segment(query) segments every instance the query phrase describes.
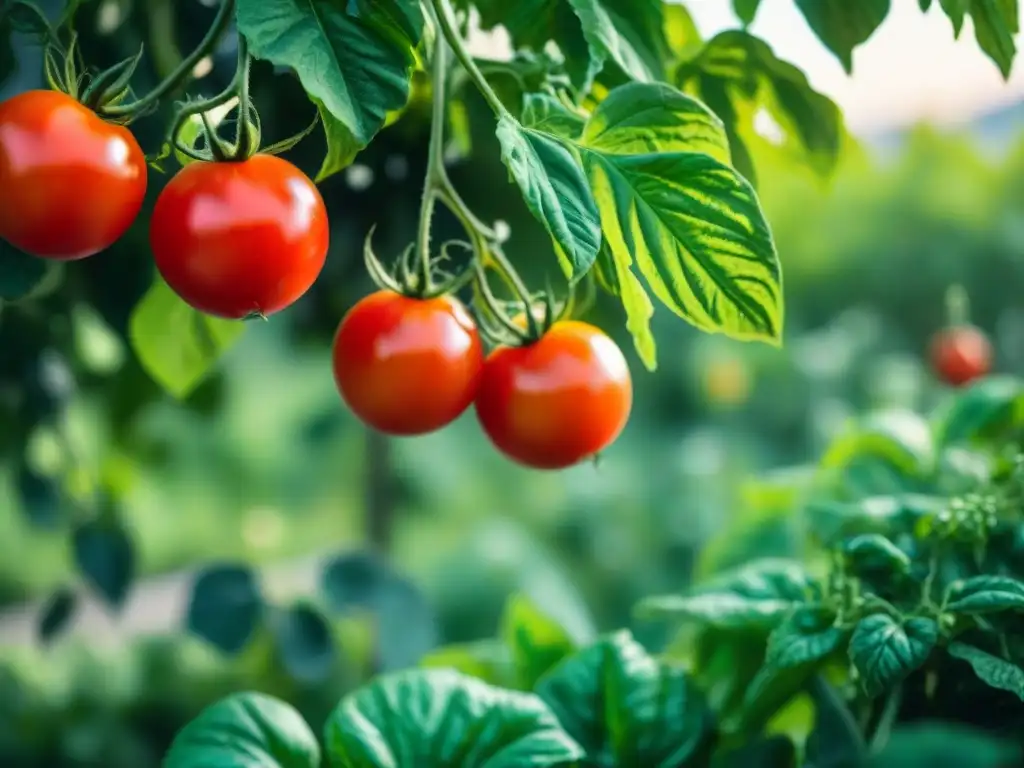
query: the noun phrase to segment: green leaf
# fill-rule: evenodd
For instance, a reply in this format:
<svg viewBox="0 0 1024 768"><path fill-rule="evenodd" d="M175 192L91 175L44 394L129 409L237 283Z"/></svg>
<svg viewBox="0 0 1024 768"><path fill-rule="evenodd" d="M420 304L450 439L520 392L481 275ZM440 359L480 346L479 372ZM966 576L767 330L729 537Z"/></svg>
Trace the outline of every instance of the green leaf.
<svg viewBox="0 0 1024 768"><path fill-rule="evenodd" d="M375 681L345 697L327 720L325 736L331 768L403 768L408 765L455 766L462 768L504 768L568 766L583 757L583 750L565 733L548 707L534 694L503 690L450 670L431 669L406 671L378 677Z"/></svg>
<svg viewBox="0 0 1024 768"><path fill-rule="evenodd" d="M518 686L526 690L532 690L538 679L553 666L577 650L577 644L564 627L540 610L526 595L516 594L508 600L502 622L502 635L511 652L517 675Z"/></svg>
<svg viewBox="0 0 1024 768"><path fill-rule="evenodd" d="M239 653L254 635L262 618L263 600L255 574L247 566L217 565L206 568L199 574L193 586L187 613L186 624L188 631L210 643L225 653L233 655Z"/></svg>
<svg viewBox="0 0 1024 768"><path fill-rule="evenodd" d="M51 595L44 606L38 625L38 636L41 643L45 644L51 641L64 630L74 615L77 605L77 594L67 586L62 586Z"/></svg>
<svg viewBox="0 0 1024 768"><path fill-rule="evenodd" d="M135 550L126 530L118 522L105 519L99 519L81 525L74 531L72 543L76 566L87 582L109 605L118 608L123 604L136 571Z"/></svg>
<svg viewBox="0 0 1024 768"><path fill-rule="evenodd" d="M1024 671L1018 666L970 645L959 642L952 642L947 649L952 656L967 662L972 668L978 678L991 687L1012 693L1024 702Z"/></svg>
<svg viewBox="0 0 1024 768"><path fill-rule="evenodd" d="M909 571L911 564L910 557L883 535L877 534L865 534L854 537L843 544L843 554L856 569L879 569L904 573Z"/></svg>
<svg viewBox="0 0 1024 768"><path fill-rule="evenodd" d="M509 647L503 641L488 639L470 643L451 645L437 649L426 654L420 661L420 667L436 669L451 669L499 687L514 689L518 681L518 676Z"/></svg>
<svg viewBox="0 0 1024 768"><path fill-rule="evenodd" d="M934 768L938 766L955 766L959 768L1004 768L1019 764L1021 757L1020 745L991 736L983 731L972 729L950 722L935 723L916 723L897 727L882 750L870 756L866 764L867 768Z"/></svg>
<svg viewBox="0 0 1024 768"><path fill-rule="evenodd" d="M781 273L772 237L753 189L735 171L707 155L693 152L674 152L637 155L616 155L585 147L584 166L600 210L602 228L613 256L627 270L634 260L651 290L672 311L702 330L744 340L763 340L778 345L782 334Z"/></svg>
<svg viewBox="0 0 1024 768"><path fill-rule="evenodd" d="M315 736L297 711L287 704L260 693L241 693L229 697L209 707L177 734L163 764L163 768L320 768L320 749Z"/></svg>
<svg viewBox="0 0 1024 768"><path fill-rule="evenodd" d="M283 610L273 611L269 623L282 664L293 679L308 684L323 682L335 667L337 656L333 631L321 612L311 605L300 603Z"/></svg>
<svg viewBox="0 0 1024 768"><path fill-rule="evenodd" d="M582 133L586 118L571 110L555 97L541 93L529 93L525 95L521 122L523 127L563 138L576 139Z"/></svg>
<svg viewBox="0 0 1024 768"><path fill-rule="evenodd" d="M980 47L999 68L1004 78L1009 78L1016 53L1015 36L1019 31L1019 17L1018 0L970 0L970 11L975 30L975 37Z"/></svg>
<svg viewBox="0 0 1024 768"><path fill-rule="evenodd" d="M981 614L996 613L1011 610L1024 611L1024 582L1005 576L977 576L955 584L950 589L947 610L954 613Z"/></svg>
<svg viewBox="0 0 1024 768"><path fill-rule="evenodd" d="M1024 416L1024 385L1014 376L996 376L984 378L970 385L956 395L937 427L937 441L942 445L970 443L993 438L1017 425Z"/></svg>
<svg viewBox="0 0 1024 768"><path fill-rule="evenodd" d="M621 86L612 90L587 122L580 141L588 147L605 153L623 155L666 152L702 152L726 164L730 162L729 146L722 123L709 109L695 99L666 84L633 83Z"/></svg>
<svg viewBox="0 0 1024 768"><path fill-rule="evenodd" d="M890 8L890 0L859 0L855 3L848 0L796 0L797 5L815 34L839 59L848 75L853 69L852 55L855 48L867 41L888 15Z"/></svg>
<svg viewBox="0 0 1024 768"><path fill-rule="evenodd" d="M953 27L955 39L958 39L962 29L965 16L971 7L972 0L939 0L942 9L950 20Z"/></svg>
<svg viewBox="0 0 1024 768"><path fill-rule="evenodd" d="M825 680L823 674L816 674L807 688L815 708L815 726L807 740L805 757L806 765L821 768L840 768L847 765L861 765L868 752L861 730L845 700L837 690Z"/></svg>
<svg viewBox="0 0 1024 768"><path fill-rule="evenodd" d="M617 259L612 256L607 244L603 242L596 264L599 272L609 283L608 290L619 297L625 311L627 328L633 338L636 351L647 369L651 371L656 370L656 344L650 325L654 310L653 304L643 285L632 271L632 258L627 262L623 258Z"/></svg>
<svg viewBox="0 0 1024 768"><path fill-rule="evenodd" d="M690 13L684 5L676 4L665 4L663 9L664 17L664 24L663 31L669 55L677 61L686 61L701 47L703 40Z"/></svg>
<svg viewBox="0 0 1024 768"><path fill-rule="evenodd" d="M744 26L750 25L754 20L758 10L761 0L733 0L733 6L734 12Z"/></svg>
<svg viewBox="0 0 1024 768"><path fill-rule="evenodd" d="M926 661L936 643L938 636L938 627L932 619L912 618L900 624L887 614L873 614L861 619L855 627L849 646L849 656L860 677L861 684L868 695L874 697L897 684Z"/></svg>
<svg viewBox="0 0 1024 768"><path fill-rule="evenodd" d="M549 704L563 726L586 750L589 765L643 766L647 768L675 768L688 765L701 765L714 734L713 717L702 696L683 670L653 658L636 642L628 631L623 630L604 639L563 661L542 678L536 688L538 694Z"/></svg>
<svg viewBox="0 0 1024 768"><path fill-rule="evenodd" d="M0 239L0 300L11 301L24 298L32 293L46 279L50 266L49 262L30 255L16 248L4 240Z"/></svg>
<svg viewBox="0 0 1024 768"><path fill-rule="evenodd" d="M384 561L371 551L356 551L335 556L325 564L320 577L321 589L330 608L341 613L352 609L377 608L381 595L388 587L394 575Z"/></svg>
<svg viewBox="0 0 1024 768"><path fill-rule="evenodd" d="M342 168L355 147L365 147L383 126L389 112L405 106L409 96L411 75L416 62L416 50L423 32L423 16L417 0L354 0L344 3L328 0L238 0L237 26L249 43L253 56L293 69L324 120L329 144L328 155L318 175L319 180Z"/></svg>
<svg viewBox="0 0 1024 768"><path fill-rule="evenodd" d="M801 565L787 561L767 560L753 563L733 572L724 574L696 587L690 595L647 598L639 604L638 611L643 616L667 616L696 621L705 625L727 629L770 629L778 625L785 616L807 601L812 592L812 586Z"/></svg>
<svg viewBox="0 0 1024 768"><path fill-rule="evenodd" d="M243 322L214 318L197 311L180 299L158 276L151 287L135 307L129 320L129 335L132 346L143 367L152 378L176 398L185 398L205 377L224 353L238 340L246 328Z"/></svg>
<svg viewBox="0 0 1024 768"><path fill-rule="evenodd" d="M15 489L22 512L29 524L39 529L52 529L58 526L64 518L63 498L60 483L56 478L43 475L35 471L23 457L16 464Z"/></svg>
<svg viewBox="0 0 1024 768"><path fill-rule="evenodd" d="M601 223L594 200L576 157L556 137L523 127L510 115L499 118L497 134L502 150L502 159L519 187L530 211L544 225L560 250L565 272L572 279L580 278L592 267L601 244Z"/></svg>
<svg viewBox="0 0 1024 768"><path fill-rule="evenodd" d="M871 414L832 444L821 461L821 466L826 469L839 468L849 465L856 459L868 457L881 459L907 476L922 477L930 475L934 470L936 463L936 452L931 429L926 420L918 414L908 410L890 410Z"/></svg>
<svg viewBox="0 0 1024 768"><path fill-rule="evenodd" d="M779 58L766 42L744 31L730 30L719 34L707 42L700 54L677 71L677 83L683 88L703 97L710 108L725 122L736 168L748 178L751 164L742 135L756 133L753 118L761 107L765 108L784 133L784 143L803 156L813 169L823 177L832 174L842 147L843 125L841 110L831 99L811 87L805 74L796 66Z"/></svg>
<svg viewBox="0 0 1024 768"><path fill-rule="evenodd" d="M659 79L664 73L661 52L667 47L663 37L664 19L661 0L567 0L580 20L583 33L589 47L592 72L601 72L608 61L614 62L623 73L636 81L649 82Z"/></svg>

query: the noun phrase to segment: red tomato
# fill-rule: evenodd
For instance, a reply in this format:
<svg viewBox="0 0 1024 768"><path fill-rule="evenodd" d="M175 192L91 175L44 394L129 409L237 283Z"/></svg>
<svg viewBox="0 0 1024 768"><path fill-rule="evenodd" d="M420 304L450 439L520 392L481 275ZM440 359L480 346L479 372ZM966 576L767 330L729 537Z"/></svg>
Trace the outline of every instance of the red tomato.
<svg viewBox="0 0 1024 768"><path fill-rule="evenodd" d="M316 280L324 264L329 244L328 217L322 197L313 182L291 163L275 156L258 154L242 162L196 162L186 165L163 189L155 205L151 221L150 240L156 266L168 285L187 303L206 314L235 319L257 314L269 315L285 308L301 297Z"/></svg>
<svg viewBox="0 0 1024 768"><path fill-rule="evenodd" d="M967 325L949 327L935 334L931 343L931 358L935 370L942 380L953 386L961 386L987 374L991 370L992 356L992 347L985 333L977 327Z"/></svg>
<svg viewBox="0 0 1024 768"><path fill-rule="evenodd" d="M57 91L36 90L21 93L0 104L0 236L21 250L43 258L65 261L84 258L107 248L123 235L141 210L147 185L146 157L128 128L108 123L68 95Z"/></svg>
<svg viewBox="0 0 1024 768"><path fill-rule="evenodd" d="M557 469L570 466L599 453L616 439L627 422L632 402L632 388L629 370L622 352L610 338L594 326L577 321L560 321L536 342L522 347L501 347L492 352L485 364L475 404L477 415L484 430L498 449L520 464L539 469Z"/></svg>
<svg viewBox="0 0 1024 768"><path fill-rule="evenodd" d="M387 291L379 291L361 300L346 314L338 328L333 345L333 365L335 380L342 398L359 418L380 431L395 435L418 435L436 430L450 423L466 410L474 398L483 364L483 349L475 323L464 306L455 298L447 296L422 300Z"/></svg>

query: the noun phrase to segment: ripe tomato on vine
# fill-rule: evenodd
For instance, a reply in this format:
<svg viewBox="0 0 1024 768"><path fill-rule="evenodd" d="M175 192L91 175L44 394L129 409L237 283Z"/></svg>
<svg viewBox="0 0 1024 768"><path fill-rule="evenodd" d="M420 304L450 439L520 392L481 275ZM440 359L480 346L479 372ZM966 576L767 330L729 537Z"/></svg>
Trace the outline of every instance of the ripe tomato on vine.
<svg viewBox="0 0 1024 768"><path fill-rule="evenodd" d="M268 316L292 304L308 290L323 269L329 242L327 210L316 186L294 165L274 155L258 154L238 162L197 162L187 165L164 187L154 207L150 230L150 242L156 266L168 285L188 304L207 314L236 320L253 315Z"/></svg>
<svg viewBox="0 0 1024 768"><path fill-rule="evenodd" d="M972 325L957 325L945 328L936 333L931 341L930 350L931 361L936 373L945 382L953 386L962 386L989 373L991 369L993 353L991 342L982 330Z"/></svg>
<svg viewBox="0 0 1024 768"><path fill-rule="evenodd" d="M140 212L148 185L145 155L129 129L103 120L97 114L67 94L53 90L33 90L15 96L0 104L0 236L21 250L39 257L64 261L85 258L106 249L124 234Z"/></svg>

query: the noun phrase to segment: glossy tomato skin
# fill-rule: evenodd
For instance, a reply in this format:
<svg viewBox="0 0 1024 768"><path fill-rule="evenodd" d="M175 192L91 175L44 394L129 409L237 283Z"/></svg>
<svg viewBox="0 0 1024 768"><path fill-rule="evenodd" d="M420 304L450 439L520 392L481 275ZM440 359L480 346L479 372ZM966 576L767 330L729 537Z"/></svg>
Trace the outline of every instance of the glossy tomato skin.
<svg viewBox="0 0 1024 768"><path fill-rule="evenodd" d="M106 249L122 236L136 218L143 203L147 185L146 157L129 129L106 122L71 97L58 91L34 90L14 96L0 104L0 236L18 248L41 258L64 261L81 259Z"/></svg>
<svg viewBox="0 0 1024 768"><path fill-rule="evenodd" d="M494 350L485 363L475 406L480 425L498 449L512 459L526 466L539 469L559 469L571 466L604 450L618 437L628 420L632 402L632 385L628 366L620 349L608 336L594 326L578 321L556 322L537 342L521 347L501 347Z"/></svg>
<svg viewBox="0 0 1024 768"><path fill-rule="evenodd" d="M292 164L276 156L259 154L240 162L196 162L186 165L163 189L156 202L151 220L150 241L156 265L168 285L187 303L206 314L234 319L260 314L267 316L288 307L303 295L317 279L324 265L329 243L328 215L322 198L314 183Z"/></svg>
<svg viewBox="0 0 1024 768"><path fill-rule="evenodd" d="M941 379L952 386L962 386L989 373L992 363L992 347L986 334L977 327L969 325L960 325L950 327L938 332L932 339L930 352L934 369Z"/></svg>
<svg viewBox="0 0 1024 768"><path fill-rule="evenodd" d="M390 291L378 291L359 301L345 316L339 326L333 342L333 366L335 381L343 400L362 421L386 434L408 436L429 433L449 424L467 409L475 397L484 358L480 337L474 321L465 307L455 297L445 296L423 300L404 296Z"/></svg>

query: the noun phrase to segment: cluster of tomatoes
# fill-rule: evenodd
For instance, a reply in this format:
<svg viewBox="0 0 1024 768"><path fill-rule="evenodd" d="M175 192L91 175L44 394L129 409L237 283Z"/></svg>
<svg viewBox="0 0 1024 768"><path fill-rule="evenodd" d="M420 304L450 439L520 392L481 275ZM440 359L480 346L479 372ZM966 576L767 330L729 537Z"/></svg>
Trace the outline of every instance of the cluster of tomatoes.
<svg viewBox="0 0 1024 768"><path fill-rule="evenodd" d="M395 435L425 434L447 425L474 403L483 430L503 453L524 465L540 468L564 468L600 452L620 434L631 408L632 388L627 364L618 346L599 329L578 321L558 321L537 340L519 347L500 346L485 357L480 335L468 309L452 296L420 299L382 290L362 300L343 319L333 343L333 368L341 397L362 420L378 430ZM189 305L209 315L233 319L274 314L298 300L319 277L329 246L328 212L314 183L295 166L271 154L256 154L242 161L189 163L162 190L153 208L149 236L155 266L168 285ZM147 160L129 129L104 120L74 98L57 90L24 92L0 104L0 238L37 257L66 262L102 252L123 236L141 211L147 187Z"/></svg>

